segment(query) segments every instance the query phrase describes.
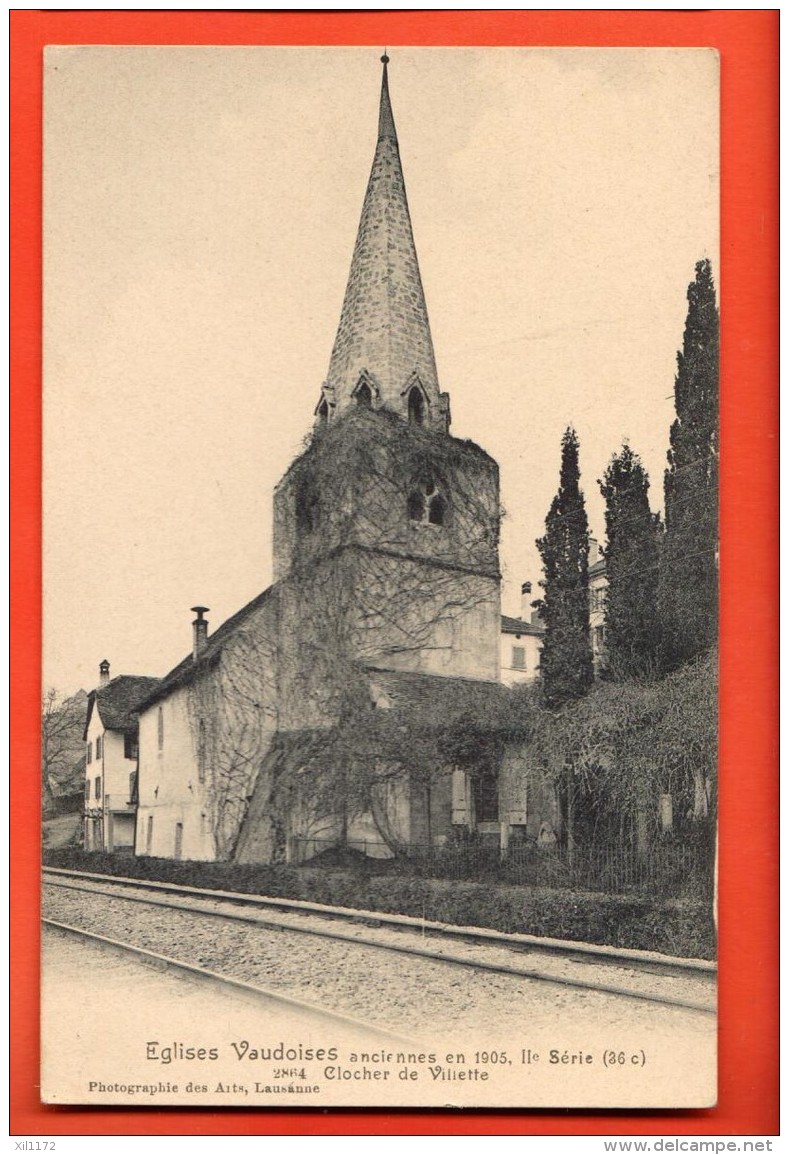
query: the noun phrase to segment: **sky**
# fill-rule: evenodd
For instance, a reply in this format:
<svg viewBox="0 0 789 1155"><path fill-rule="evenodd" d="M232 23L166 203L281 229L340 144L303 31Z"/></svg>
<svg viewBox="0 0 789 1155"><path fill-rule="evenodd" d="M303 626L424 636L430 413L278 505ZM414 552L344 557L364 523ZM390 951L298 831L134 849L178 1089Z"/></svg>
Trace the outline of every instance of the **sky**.
<svg viewBox="0 0 789 1155"><path fill-rule="evenodd" d="M381 66L375 48L56 47L46 49L44 155L44 684L68 693L97 685L99 660L108 658L114 673L163 675L191 649L191 605L209 605L211 630L271 583L271 492L308 436L334 339L376 136ZM558 483L561 435L571 423L580 435L582 483L593 533L604 540L603 505L597 482L625 438L642 458L651 479L652 509L660 510L676 366L695 261L709 256L718 281L718 55L707 50L389 48L390 90L441 386L450 393L453 435L472 438L496 458L501 469L503 613L519 612L521 581L541 578L536 542Z"/></svg>

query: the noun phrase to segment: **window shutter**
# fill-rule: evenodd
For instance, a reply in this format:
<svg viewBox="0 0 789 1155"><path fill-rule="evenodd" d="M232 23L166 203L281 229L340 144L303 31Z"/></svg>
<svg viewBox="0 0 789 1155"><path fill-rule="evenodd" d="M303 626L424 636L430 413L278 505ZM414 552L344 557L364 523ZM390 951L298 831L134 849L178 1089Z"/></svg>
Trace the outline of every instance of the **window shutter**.
<svg viewBox="0 0 789 1155"><path fill-rule="evenodd" d="M526 775L522 773L515 773L510 784L510 802L509 825L527 825L527 784Z"/></svg>
<svg viewBox="0 0 789 1155"><path fill-rule="evenodd" d="M466 772L462 770L454 770L452 776L452 823L458 825L466 825L468 821L468 785Z"/></svg>

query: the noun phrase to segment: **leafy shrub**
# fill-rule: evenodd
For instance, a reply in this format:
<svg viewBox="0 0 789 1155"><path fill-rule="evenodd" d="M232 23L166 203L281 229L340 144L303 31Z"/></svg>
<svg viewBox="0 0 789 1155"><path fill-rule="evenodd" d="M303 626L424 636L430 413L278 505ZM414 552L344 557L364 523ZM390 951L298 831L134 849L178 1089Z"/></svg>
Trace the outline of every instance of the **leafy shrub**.
<svg viewBox="0 0 789 1155"><path fill-rule="evenodd" d="M433 878L339 868L176 861L148 857L126 858L68 848L44 852L46 865L206 888L227 890L405 915L455 925L485 927L505 931L655 951L687 957L715 958L715 936L709 904L689 899L659 901L638 896L627 896Z"/></svg>

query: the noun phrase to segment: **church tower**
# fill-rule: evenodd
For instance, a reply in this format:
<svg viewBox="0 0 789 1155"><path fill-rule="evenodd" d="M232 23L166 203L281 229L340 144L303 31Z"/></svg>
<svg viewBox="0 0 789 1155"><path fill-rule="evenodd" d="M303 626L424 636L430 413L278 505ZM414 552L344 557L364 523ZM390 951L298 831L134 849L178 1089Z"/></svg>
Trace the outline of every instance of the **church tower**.
<svg viewBox="0 0 789 1155"><path fill-rule="evenodd" d="M343 713L342 695L370 670L410 671L494 682L498 680L500 604L498 467L493 459L474 443L450 436L449 395L440 391L430 328L410 219L384 55L376 146L335 341L315 412L311 443L278 485L274 498L274 576L280 591L280 727L286 730L329 724Z"/></svg>

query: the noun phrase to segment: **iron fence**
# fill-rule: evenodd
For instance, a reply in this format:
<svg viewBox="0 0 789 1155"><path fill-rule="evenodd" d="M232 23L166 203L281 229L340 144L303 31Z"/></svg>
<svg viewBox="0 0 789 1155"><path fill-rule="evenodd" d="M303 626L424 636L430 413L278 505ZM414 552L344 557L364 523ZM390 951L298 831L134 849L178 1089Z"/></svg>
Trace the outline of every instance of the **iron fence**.
<svg viewBox="0 0 789 1155"><path fill-rule="evenodd" d="M628 844L608 844L568 848L532 843L512 844L505 853L472 837L439 847L410 844L393 848L384 843L358 839L342 843L332 839L300 838L291 839L291 858L295 864L317 866L355 866L373 873L390 873L471 881L484 881L618 894L643 893L672 897L688 895L707 896L712 894L714 863L712 848L707 838L667 837L642 850Z"/></svg>

